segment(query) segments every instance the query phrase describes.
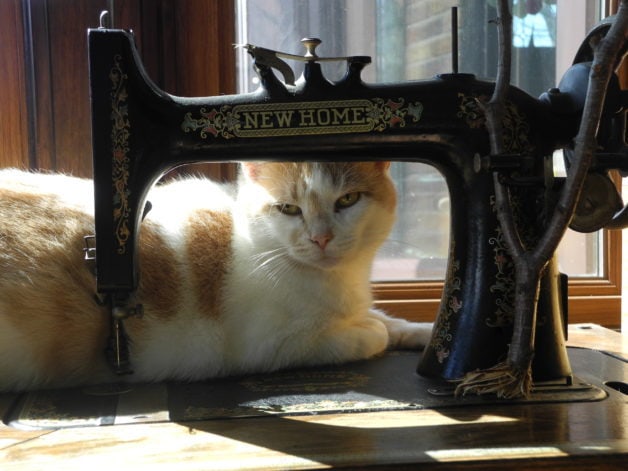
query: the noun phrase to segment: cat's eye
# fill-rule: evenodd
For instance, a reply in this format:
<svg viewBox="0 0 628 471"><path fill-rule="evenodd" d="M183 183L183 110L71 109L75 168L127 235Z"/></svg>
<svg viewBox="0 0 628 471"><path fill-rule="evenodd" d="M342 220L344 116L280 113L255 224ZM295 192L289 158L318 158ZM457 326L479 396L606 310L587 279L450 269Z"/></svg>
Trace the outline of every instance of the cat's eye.
<svg viewBox="0 0 628 471"><path fill-rule="evenodd" d="M276 207L281 213L286 215L293 216L301 215L302 213L301 209L299 206L291 204L287 204L283 203L285 204L277 204Z"/></svg>
<svg viewBox="0 0 628 471"><path fill-rule="evenodd" d="M352 206L358 202L361 196L361 192L351 192L344 195L337 200L335 204L335 209L338 210L344 209Z"/></svg>

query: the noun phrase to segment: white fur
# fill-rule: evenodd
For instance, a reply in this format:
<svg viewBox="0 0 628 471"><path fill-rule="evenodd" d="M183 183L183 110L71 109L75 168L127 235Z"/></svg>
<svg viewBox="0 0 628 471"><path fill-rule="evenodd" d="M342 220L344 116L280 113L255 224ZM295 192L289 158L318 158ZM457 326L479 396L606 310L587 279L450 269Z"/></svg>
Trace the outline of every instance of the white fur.
<svg viewBox="0 0 628 471"><path fill-rule="evenodd" d="M175 251L180 266L185 267L183 228L195 210L204 209L229 212L233 215L232 259L224 284L223 312L217 319L198 316L199 301L189 272L183 269L183 286L177 317L157 322L147 313L144 319L132 319L127 322L143 323L143 337L132 339L131 358L136 373L127 379L133 381L156 381L170 379L194 380L225 375L267 371L294 366L336 363L368 358L388 348L422 348L429 340L431 326L392 318L373 308L369 282L370 267L376 251L387 236L394 221L394 213L365 194L351 207L341 211L329 210L347 188L334 188L323 175L314 173L302 196L302 217L285 216L272 206L275 202L270 192L242 176L237 200L230 189L202 179L188 180L154 188L148 196L154 207L146 219L157 225L168 246ZM1 310L11 308L0 303L0 390L46 386L29 352L28 333L14 331ZM91 184L87 181L61 176L49 176L3 171L0 175L0 187L20 188L57 197L60 203L85 210L91 205ZM334 235L324 251L311 240L314 235L326 231ZM92 376L67 379L69 383L86 383L110 379L98 372ZM14 366L23 374L12 374ZM149 306L151 300L139 300Z"/></svg>

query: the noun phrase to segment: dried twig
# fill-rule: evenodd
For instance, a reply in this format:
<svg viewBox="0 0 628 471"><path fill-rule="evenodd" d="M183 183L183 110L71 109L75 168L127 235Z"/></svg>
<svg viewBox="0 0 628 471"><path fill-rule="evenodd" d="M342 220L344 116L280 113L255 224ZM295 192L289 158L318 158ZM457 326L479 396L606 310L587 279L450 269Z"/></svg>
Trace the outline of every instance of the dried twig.
<svg viewBox="0 0 628 471"><path fill-rule="evenodd" d="M489 369L469 373L462 379L457 388L459 394L474 393L478 394L491 393L508 398L528 396L532 387L531 366L534 350L536 318L541 273L553 255L570 222L596 147L596 135L604 103L607 86L620 50L628 38L628 0L622 0L614 23L604 38L594 45L594 57L584 109L578 134L575 139L575 155L557 204L549 222L535 247L529 248L522 243L513 216L508 188L501 182L498 174L494 173L494 180L497 215L515 267L514 330L507 361ZM510 81L511 35L512 17L509 10L508 0L498 0L499 59L496 86L491 100L486 104L485 109L492 153L499 156L503 150L503 139L502 124L505 113L505 101Z"/></svg>

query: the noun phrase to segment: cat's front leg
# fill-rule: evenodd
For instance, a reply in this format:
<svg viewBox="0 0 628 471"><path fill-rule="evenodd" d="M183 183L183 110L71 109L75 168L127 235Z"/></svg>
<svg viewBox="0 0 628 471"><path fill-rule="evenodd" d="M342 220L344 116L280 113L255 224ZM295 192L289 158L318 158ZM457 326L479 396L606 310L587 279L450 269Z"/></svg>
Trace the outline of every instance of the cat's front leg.
<svg viewBox="0 0 628 471"><path fill-rule="evenodd" d="M310 339L310 348L303 352L302 361L306 364L316 364L343 363L370 358L383 352L388 347L388 331L383 322L370 316L364 316L351 322L335 324L324 332L317 336ZM306 343L302 341L301 346Z"/></svg>
<svg viewBox="0 0 628 471"><path fill-rule="evenodd" d="M388 343L387 347L390 349L423 349L430 342L433 325L432 323L423 323L411 322L404 319L394 318L377 309L369 309L369 317L380 321L385 325L388 333Z"/></svg>

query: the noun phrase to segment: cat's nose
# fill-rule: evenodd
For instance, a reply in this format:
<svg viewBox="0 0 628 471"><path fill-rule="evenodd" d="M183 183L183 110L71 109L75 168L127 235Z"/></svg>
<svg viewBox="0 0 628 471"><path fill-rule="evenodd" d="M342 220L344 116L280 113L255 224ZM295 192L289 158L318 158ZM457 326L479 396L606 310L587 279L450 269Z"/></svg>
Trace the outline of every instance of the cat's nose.
<svg viewBox="0 0 628 471"><path fill-rule="evenodd" d="M321 250L325 250L325 249L329 242L333 239L333 235L330 233L326 233L322 234L319 234L311 236L310 239L313 243L315 243L319 246Z"/></svg>

